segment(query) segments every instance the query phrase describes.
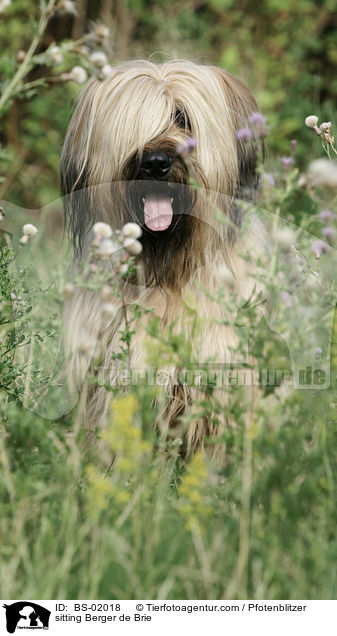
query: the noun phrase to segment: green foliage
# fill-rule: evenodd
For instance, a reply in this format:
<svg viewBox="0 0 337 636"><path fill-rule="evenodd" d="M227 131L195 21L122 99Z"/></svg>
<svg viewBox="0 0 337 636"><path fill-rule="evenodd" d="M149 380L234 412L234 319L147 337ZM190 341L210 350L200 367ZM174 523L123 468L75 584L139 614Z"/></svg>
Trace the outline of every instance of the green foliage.
<svg viewBox="0 0 337 636"><path fill-rule="evenodd" d="M5 598L170 598L336 598L336 481L337 475L336 416L337 320L333 321L331 357L332 384L328 390L296 390L283 397L277 385L260 387L263 401L252 407L245 387L229 386L226 407L214 382L202 388L170 437L154 429L166 393L143 382L122 391L105 386L115 394L104 432L93 431L94 444L89 445L82 429L83 401L57 421L40 416L40 397L55 383L56 395L48 394L51 414L60 403L57 369L46 367L46 360L58 356L59 343L54 336L60 328L67 263L58 272L47 240L40 243L31 261L36 270L21 265L21 257L5 244L0 248L0 594ZM193 7L183 0L150 2L131 0L112 16L115 32L111 62L131 56L186 56L222 65L245 80L256 94L272 128L269 149L289 155L289 139L296 138L295 164L284 170L279 157L269 159L269 166L261 169L262 185L258 205L277 220L284 219L294 223L298 255L303 229L320 238L324 225L317 212L337 204L332 193L299 183L300 171L311 155L319 155L319 142L303 124L304 117L313 112L330 121L337 88L335 73L336 51L335 8L333 2L265 0L258 5L248 0L208 0ZM3 110L1 195L24 207L39 208L59 195L57 181L59 154L78 88L68 82L49 82L81 59L72 48L69 28L56 16L42 35L25 77L16 84ZM253 296L238 308L234 291L220 286L214 302L231 310L240 353L246 343L239 334L254 332L250 350L257 363L284 371L290 365L287 347L261 316L260 297ZM2 96L18 70L17 50L27 49L37 30L38 6L31 0L17 0L0 17ZM163 336L158 319L148 320L149 361L156 369L166 362L191 370L191 345L185 334L171 324ZM225 412L236 424L225 429L220 438L209 438L206 449L212 452L221 442L227 448L225 461L210 463L200 448L188 463L183 456L185 431L198 416L216 424ZM304 234L305 262L296 289L308 288L306 299L319 305L320 295L309 286L325 258L319 263ZM273 253L272 268L264 264L272 309L283 283L276 275L278 264L289 255L289 244ZM128 363L137 320L146 313L135 304L124 324L119 361ZM55 39L68 46L65 63L53 69L45 51ZM285 301L275 311L274 321L280 333L286 329L288 308ZM294 324L299 346L314 330ZM107 275L102 268L91 289L99 291ZM74 284L91 286L85 268ZM326 291L326 311L330 311L335 283ZM46 268L56 273L54 283L46 288ZM96 3L89 3L87 18L97 19ZM322 314L321 330L326 329L326 314Z"/></svg>

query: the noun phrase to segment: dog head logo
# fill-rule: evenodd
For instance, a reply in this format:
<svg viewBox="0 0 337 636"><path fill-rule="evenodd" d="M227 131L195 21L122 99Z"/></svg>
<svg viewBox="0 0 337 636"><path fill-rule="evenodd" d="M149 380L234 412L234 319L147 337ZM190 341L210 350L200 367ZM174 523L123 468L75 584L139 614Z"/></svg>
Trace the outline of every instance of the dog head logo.
<svg viewBox="0 0 337 636"><path fill-rule="evenodd" d="M22 601L13 603L10 605L3 605L6 611L6 627L8 633L13 634L19 626L20 629L48 629L49 625L49 620L51 612L47 609L31 601Z"/></svg>

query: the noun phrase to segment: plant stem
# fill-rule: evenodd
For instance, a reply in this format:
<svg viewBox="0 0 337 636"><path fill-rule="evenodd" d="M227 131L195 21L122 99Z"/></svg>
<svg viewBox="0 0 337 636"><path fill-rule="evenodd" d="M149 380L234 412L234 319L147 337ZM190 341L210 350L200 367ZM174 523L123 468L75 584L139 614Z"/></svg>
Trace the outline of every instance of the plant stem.
<svg viewBox="0 0 337 636"><path fill-rule="evenodd" d="M56 0L49 0L47 7L42 12L38 26L37 34L33 39L27 52L24 59L18 69L11 81L9 82L0 98L0 114L7 103L15 93L18 85L28 72L32 58L40 41L41 37L44 32L50 16L54 7Z"/></svg>

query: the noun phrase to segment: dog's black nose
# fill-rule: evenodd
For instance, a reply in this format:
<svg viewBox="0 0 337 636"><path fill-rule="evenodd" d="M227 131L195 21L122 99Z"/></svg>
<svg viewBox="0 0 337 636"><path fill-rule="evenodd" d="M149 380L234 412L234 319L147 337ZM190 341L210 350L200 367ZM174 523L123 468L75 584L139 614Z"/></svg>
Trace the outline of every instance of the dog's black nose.
<svg viewBox="0 0 337 636"><path fill-rule="evenodd" d="M144 154L142 161L141 168L144 173L154 178L162 177L168 174L171 168L172 160L165 152L158 151L154 151L149 153Z"/></svg>

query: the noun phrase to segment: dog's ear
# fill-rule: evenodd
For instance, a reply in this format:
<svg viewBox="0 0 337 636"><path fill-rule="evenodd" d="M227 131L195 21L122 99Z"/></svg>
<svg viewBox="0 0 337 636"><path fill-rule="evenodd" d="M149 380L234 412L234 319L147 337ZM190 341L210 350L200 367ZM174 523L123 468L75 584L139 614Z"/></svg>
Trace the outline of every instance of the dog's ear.
<svg viewBox="0 0 337 636"><path fill-rule="evenodd" d="M221 68L213 67L221 82L226 98L226 102L231 110L235 136L238 131L243 128L250 128L249 117L252 113L259 111L258 106L252 94L242 81L232 75L228 72ZM236 137L238 168L238 182L236 196L242 199L252 199L257 188L259 180L256 169L257 159L257 151L253 138L247 141ZM264 148L262 148L262 153L264 152Z"/></svg>
<svg viewBox="0 0 337 636"><path fill-rule="evenodd" d="M94 91L94 80L91 80L83 90L68 129L62 152L60 164L60 179L66 228L68 227L72 236L75 252L79 255L82 250L85 236L89 231L94 221L93 205L91 193L92 188L89 188L88 171L89 137L90 124Z"/></svg>
<svg viewBox="0 0 337 636"><path fill-rule="evenodd" d="M92 216L90 212L90 200L85 169L81 174L71 155L68 147L69 139L67 138L63 148L60 166L60 177L62 197L65 221L65 226L70 232L73 242L74 250L77 255L81 254L83 248L84 238L88 230L92 224Z"/></svg>

